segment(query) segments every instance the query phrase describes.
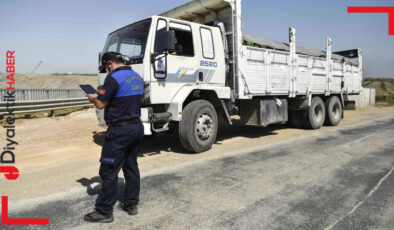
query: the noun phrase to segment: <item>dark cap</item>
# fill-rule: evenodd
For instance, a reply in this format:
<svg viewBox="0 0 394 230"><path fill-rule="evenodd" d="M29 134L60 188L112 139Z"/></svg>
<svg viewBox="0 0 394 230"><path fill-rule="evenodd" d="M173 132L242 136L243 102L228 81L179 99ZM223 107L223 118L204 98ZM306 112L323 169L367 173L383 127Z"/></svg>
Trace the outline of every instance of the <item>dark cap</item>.
<svg viewBox="0 0 394 230"><path fill-rule="evenodd" d="M101 59L102 65L102 66L106 66L104 65L109 61L119 62L123 62L123 57L121 53L115 52L107 52L103 54Z"/></svg>

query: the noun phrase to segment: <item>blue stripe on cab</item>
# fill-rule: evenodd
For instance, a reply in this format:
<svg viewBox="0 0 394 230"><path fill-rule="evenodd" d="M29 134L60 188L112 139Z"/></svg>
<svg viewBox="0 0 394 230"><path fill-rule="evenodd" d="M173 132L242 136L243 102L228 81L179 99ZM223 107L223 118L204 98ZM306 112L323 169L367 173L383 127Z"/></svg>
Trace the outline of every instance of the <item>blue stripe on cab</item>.
<svg viewBox="0 0 394 230"><path fill-rule="evenodd" d="M180 75L181 71L181 69L180 69L175 73L175 77L178 77Z"/></svg>

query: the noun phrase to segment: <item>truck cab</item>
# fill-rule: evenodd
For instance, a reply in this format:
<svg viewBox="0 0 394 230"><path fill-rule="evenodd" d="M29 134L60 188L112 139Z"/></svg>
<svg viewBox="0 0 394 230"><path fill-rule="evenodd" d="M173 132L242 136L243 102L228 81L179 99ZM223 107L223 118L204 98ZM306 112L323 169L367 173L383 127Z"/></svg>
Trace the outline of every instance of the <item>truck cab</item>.
<svg viewBox="0 0 394 230"><path fill-rule="evenodd" d="M220 99L230 99L230 88L226 86L226 67L222 37L222 33L219 27L210 26L158 16L153 16L147 19L128 25L109 34L102 53L113 51L126 56L128 60L126 64L130 65L145 81L144 99L141 118L145 127L145 134L150 135L154 132L162 132L170 129L170 123L176 124L182 120L182 113L186 100L192 100L193 95L200 97L205 93L205 97L215 101L214 105L219 107ZM99 73L99 91L104 83L107 73ZM101 126L105 126L102 110L97 110L98 118Z"/></svg>

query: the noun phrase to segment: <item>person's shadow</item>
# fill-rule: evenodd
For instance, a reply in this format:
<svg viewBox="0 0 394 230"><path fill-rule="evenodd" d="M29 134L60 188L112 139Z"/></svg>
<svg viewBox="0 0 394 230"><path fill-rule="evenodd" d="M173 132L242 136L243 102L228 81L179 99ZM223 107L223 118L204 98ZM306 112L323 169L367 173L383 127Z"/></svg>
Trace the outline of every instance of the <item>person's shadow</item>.
<svg viewBox="0 0 394 230"><path fill-rule="evenodd" d="M86 187L86 191L89 196L94 196L99 194L100 192L101 194L101 181L100 177L96 176L89 179L87 178L82 178L76 181L79 183L83 186ZM122 202L124 201L124 197L123 196L125 187L125 183L123 178L118 178L118 187L116 197L117 201Z"/></svg>

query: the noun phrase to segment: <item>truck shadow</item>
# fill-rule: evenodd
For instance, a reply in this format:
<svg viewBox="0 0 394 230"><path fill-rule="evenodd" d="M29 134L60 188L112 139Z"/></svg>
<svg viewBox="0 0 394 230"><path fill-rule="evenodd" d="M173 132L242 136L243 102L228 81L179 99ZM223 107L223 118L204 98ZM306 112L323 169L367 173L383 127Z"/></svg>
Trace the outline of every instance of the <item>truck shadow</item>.
<svg viewBox="0 0 394 230"><path fill-rule="evenodd" d="M233 124L235 125L229 126L220 126L218 134L216 140L215 145L219 145L225 140L231 139L237 137L243 137L252 139L259 138L266 136L277 135L277 130L285 129L289 127L289 125L272 125L266 128L254 126L247 126L237 123ZM178 140L177 134L164 133L160 133L153 136L146 136L141 146L141 150L138 157L142 157L160 154L162 152L173 152L181 154L192 154L184 150ZM93 141L98 145L103 146L105 137L105 132L93 132Z"/></svg>

